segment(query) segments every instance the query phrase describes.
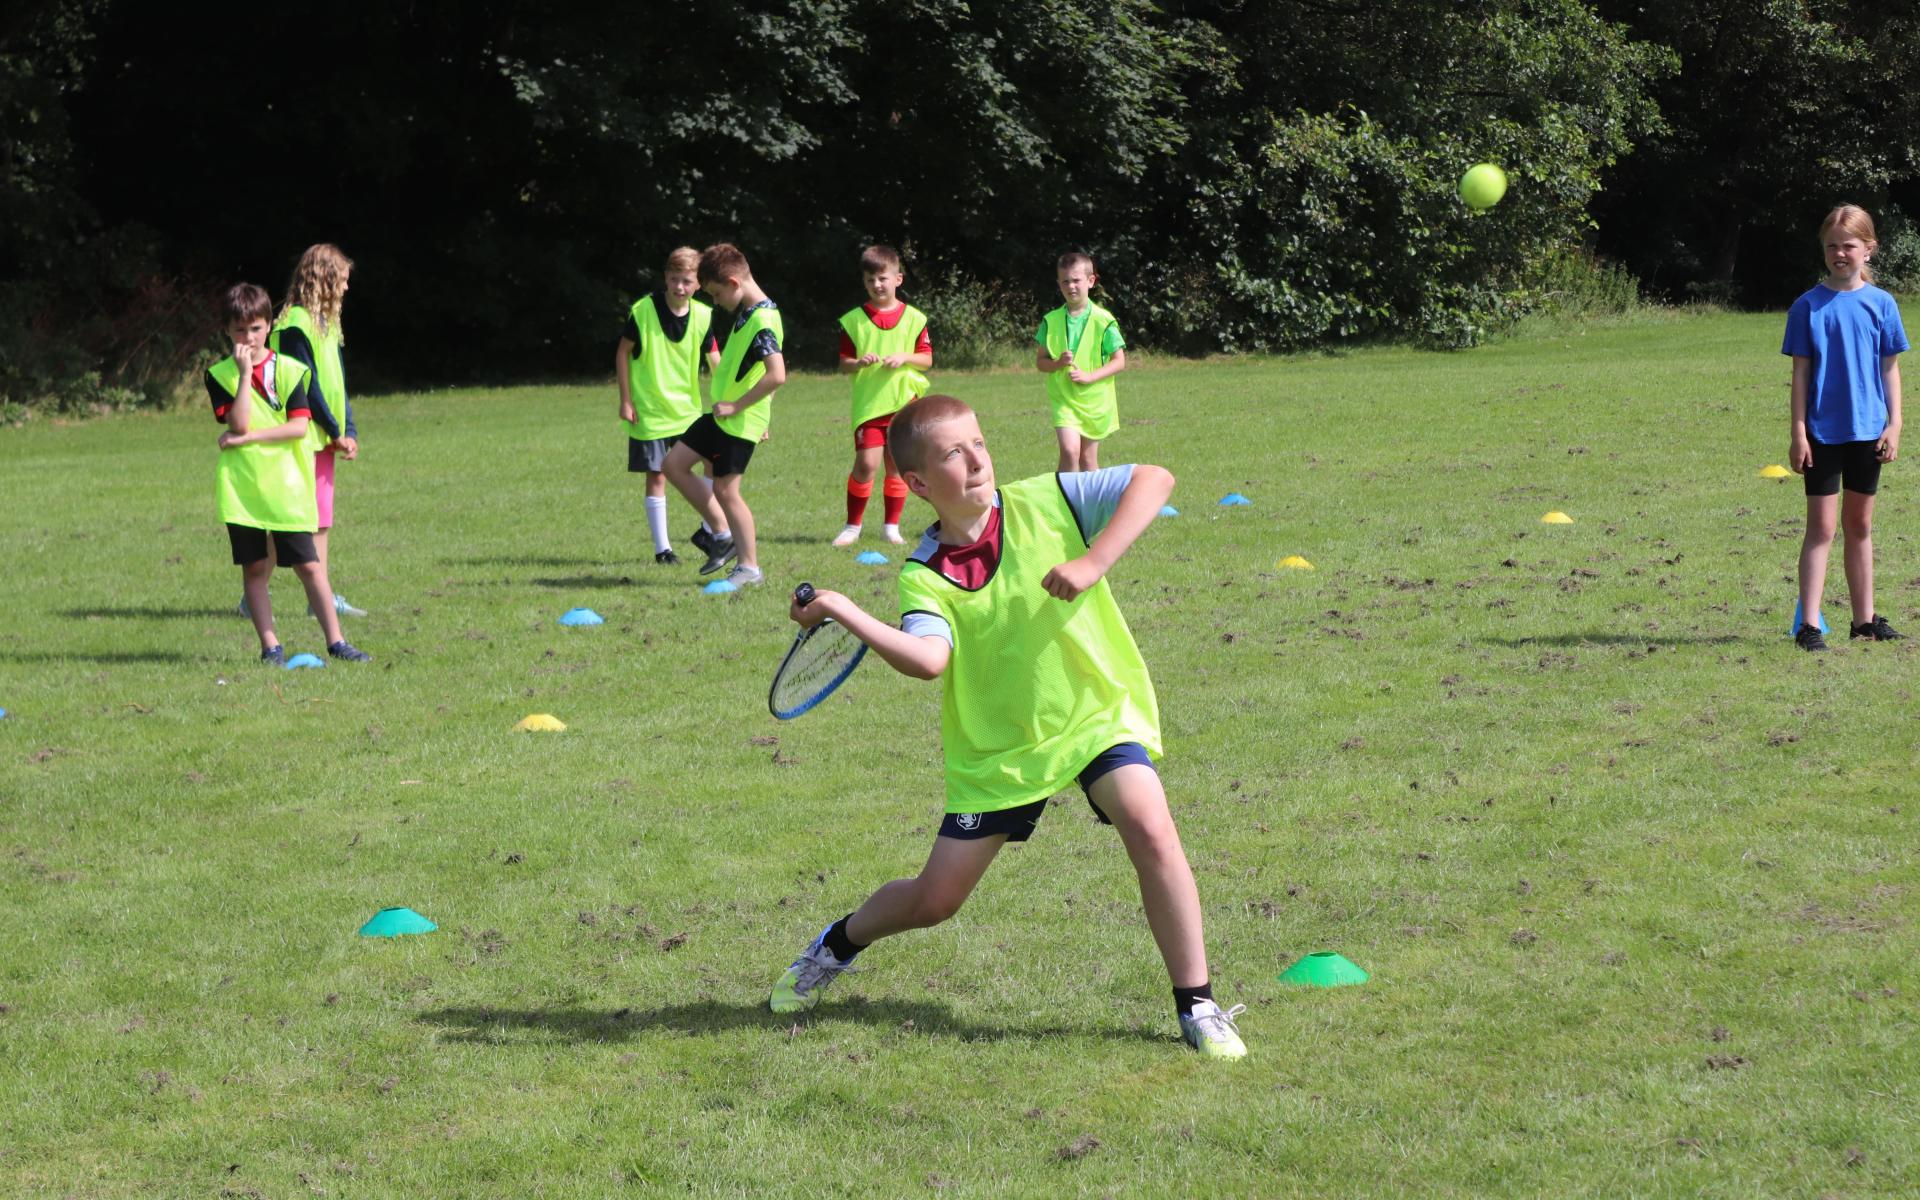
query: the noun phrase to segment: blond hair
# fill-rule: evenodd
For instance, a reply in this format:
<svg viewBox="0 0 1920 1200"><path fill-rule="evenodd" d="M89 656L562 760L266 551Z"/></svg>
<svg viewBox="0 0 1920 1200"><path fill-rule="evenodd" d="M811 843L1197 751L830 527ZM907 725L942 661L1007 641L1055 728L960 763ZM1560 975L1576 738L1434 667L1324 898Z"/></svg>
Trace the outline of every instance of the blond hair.
<svg viewBox="0 0 1920 1200"><path fill-rule="evenodd" d="M1866 210L1856 205L1842 204L1832 209L1823 220L1818 230L1818 238L1824 244L1830 232L1837 230L1845 236L1857 239L1866 245L1870 255L1878 246L1874 222ZM1863 266L1860 278L1870 283L1873 277L1869 269Z"/></svg>
<svg viewBox="0 0 1920 1200"><path fill-rule="evenodd" d="M354 263L338 247L330 243L319 243L308 247L296 263L279 316L283 319L291 307L302 307L313 318L322 334L333 332L343 345L346 340L340 316L346 281Z"/></svg>
<svg viewBox="0 0 1920 1200"><path fill-rule="evenodd" d="M671 251L666 259L663 275L678 272L693 272L697 274L702 252L692 247L682 246Z"/></svg>
<svg viewBox="0 0 1920 1200"><path fill-rule="evenodd" d="M928 394L912 400L894 414L887 431L887 449L899 470L921 471L925 469L922 460L926 445L926 432L935 425L948 420L974 414L969 405L955 397L943 394Z"/></svg>

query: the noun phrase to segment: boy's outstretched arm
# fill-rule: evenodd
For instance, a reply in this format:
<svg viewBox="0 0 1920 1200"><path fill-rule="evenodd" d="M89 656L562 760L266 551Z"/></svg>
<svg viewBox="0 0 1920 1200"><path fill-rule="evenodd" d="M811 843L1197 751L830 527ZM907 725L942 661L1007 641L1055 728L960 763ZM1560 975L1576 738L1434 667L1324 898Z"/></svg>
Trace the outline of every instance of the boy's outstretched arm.
<svg viewBox="0 0 1920 1200"><path fill-rule="evenodd" d="M839 593L817 590L814 600L803 608L796 600L790 607L790 616L797 623L809 628L829 617L839 622L901 673L913 678L931 680L942 674L949 661L951 648L943 638L908 634L904 630L884 623L866 613L851 599Z"/></svg>
<svg viewBox="0 0 1920 1200"><path fill-rule="evenodd" d="M1097 583L1155 519L1174 489L1175 479L1171 472L1152 464L1136 464L1111 518L1092 542L1084 555L1052 568L1042 580L1042 586L1054 598L1070 601Z"/></svg>

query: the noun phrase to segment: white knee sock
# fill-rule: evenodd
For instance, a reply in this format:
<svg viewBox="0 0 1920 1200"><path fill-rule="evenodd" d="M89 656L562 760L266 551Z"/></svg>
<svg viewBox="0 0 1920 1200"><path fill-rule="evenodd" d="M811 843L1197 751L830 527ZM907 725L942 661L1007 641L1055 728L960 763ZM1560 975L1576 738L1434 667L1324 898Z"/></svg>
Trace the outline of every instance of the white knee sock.
<svg viewBox="0 0 1920 1200"><path fill-rule="evenodd" d="M665 498L648 495L643 499L648 523L652 536L656 554L671 549L671 543L668 533L667 503Z"/></svg>

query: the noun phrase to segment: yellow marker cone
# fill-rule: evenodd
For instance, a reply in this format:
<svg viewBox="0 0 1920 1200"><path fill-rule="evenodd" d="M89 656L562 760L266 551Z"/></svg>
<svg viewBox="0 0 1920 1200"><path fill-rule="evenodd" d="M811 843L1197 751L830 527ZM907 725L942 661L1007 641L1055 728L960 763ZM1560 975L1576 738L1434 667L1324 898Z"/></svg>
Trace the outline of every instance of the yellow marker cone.
<svg viewBox="0 0 1920 1200"><path fill-rule="evenodd" d="M1541 523L1550 524L1574 524L1573 518L1560 511L1552 511L1541 517Z"/></svg>
<svg viewBox="0 0 1920 1200"><path fill-rule="evenodd" d="M567 728L565 724L550 714L537 713L528 715L514 726L514 731L539 731L556 732L563 731Z"/></svg>
<svg viewBox="0 0 1920 1200"><path fill-rule="evenodd" d="M1288 569L1294 569L1311 570L1315 569L1313 564L1302 556L1295 554L1286 557L1279 561L1278 567Z"/></svg>
<svg viewBox="0 0 1920 1200"><path fill-rule="evenodd" d="M1762 468L1758 473L1760 477L1768 479L1784 479L1790 477L1791 473L1787 468L1777 464L1771 464Z"/></svg>

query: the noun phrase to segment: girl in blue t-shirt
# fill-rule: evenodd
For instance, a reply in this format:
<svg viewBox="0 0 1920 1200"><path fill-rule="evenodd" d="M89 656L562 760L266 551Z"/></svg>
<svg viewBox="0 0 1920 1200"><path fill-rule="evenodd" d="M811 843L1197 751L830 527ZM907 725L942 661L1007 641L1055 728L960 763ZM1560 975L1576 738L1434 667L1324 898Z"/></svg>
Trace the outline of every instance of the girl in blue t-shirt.
<svg viewBox="0 0 1920 1200"><path fill-rule="evenodd" d="M1793 358L1788 466L1805 477L1807 524L1799 559L1799 612L1805 617L1794 632L1799 646L1812 652L1827 649L1817 621L1837 512L1844 535L1844 564L1852 610L1850 637L1884 641L1901 637L1874 609L1871 519L1881 466L1896 459L1902 421L1898 355L1909 348L1896 300L1872 283L1867 263L1878 246L1871 216L1858 206L1842 205L1830 211L1818 230L1829 274L1795 302L1789 311L1782 351Z"/></svg>

